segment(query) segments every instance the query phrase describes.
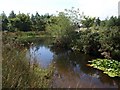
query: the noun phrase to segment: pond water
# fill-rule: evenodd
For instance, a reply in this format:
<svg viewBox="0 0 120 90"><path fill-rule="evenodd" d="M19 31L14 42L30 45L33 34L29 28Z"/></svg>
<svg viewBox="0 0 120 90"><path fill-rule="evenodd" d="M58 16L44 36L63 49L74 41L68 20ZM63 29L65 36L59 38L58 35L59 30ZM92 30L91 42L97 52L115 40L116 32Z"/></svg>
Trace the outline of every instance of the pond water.
<svg viewBox="0 0 120 90"><path fill-rule="evenodd" d="M51 49L48 45L42 44L37 44L39 45L31 46L26 53L27 58L29 58L31 60L37 60L38 63L39 61L40 66L44 68L48 68L49 65L52 64L55 66L55 69L53 77L53 81L51 87L56 88L120 88L120 79L116 77L117 78L111 78L105 74L102 73L102 71L97 70L87 66L88 60L90 60L94 58L88 55L83 54L79 52L74 52L65 50L57 49Z"/></svg>
<svg viewBox="0 0 120 90"><path fill-rule="evenodd" d="M50 50L50 49L44 46L43 46L39 45L41 46L35 47L37 46L31 47L30 48L27 52L27 58L30 58L28 59L32 61L33 60L37 60L37 61L40 65L41 67L46 68L49 66L49 63L50 65L53 59L53 54Z"/></svg>

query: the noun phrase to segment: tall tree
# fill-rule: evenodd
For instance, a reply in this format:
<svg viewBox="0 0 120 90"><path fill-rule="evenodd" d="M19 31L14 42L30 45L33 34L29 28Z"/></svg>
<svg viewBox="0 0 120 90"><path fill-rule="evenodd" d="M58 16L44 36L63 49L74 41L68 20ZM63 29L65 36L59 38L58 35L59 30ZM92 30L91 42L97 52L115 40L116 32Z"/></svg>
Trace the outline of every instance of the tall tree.
<svg viewBox="0 0 120 90"><path fill-rule="evenodd" d="M1 13L2 19L2 29L3 31L8 30L8 26L7 28L8 23L8 19L5 13L4 14L4 10L2 14Z"/></svg>
<svg viewBox="0 0 120 90"><path fill-rule="evenodd" d="M120 16L119 16L116 23L117 26L120 26Z"/></svg>
<svg viewBox="0 0 120 90"><path fill-rule="evenodd" d="M116 26L116 22L117 18L112 16L113 17L109 17L111 18L107 21L107 27L111 27Z"/></svg>
<svg viewBox="0 0 120 90"><path fill-rule="evenodd" d="M18 14L16 17L15 21L16 19L15 23L16 22L15 24L17 29L18 28L20 31L30 31L31 29L31 23L29 14L26 15L22 13L23 14Z"/></svg>
<svg viewBox="0 0 120 90"><path fill-rule="evenodd" d="M101 20L99 18L99 17L95 20L96 26L100 26L100 24Z"/></svg>
<svg viewBox="0 0 120 90"><path fill-rule="evenodd" d="M30 20L31 18L31 27L32 31L35 31L35 27L36 23L35 17L32 13Z"/></svg>
<svg viewBox="0 0 120 90"><path fill-rule="evenodd" d="M16 17L16 13L15 15L14 11L11 11L11 12L8 17L8 18L12 19L10 18L15 18Z"/></svg>
<svg viewBox="0 0 120 90"><path fill-rule="evenodd" d="M93 27L93 25L95 22L95 18L90 17L88 16L87 18L85 15L83 20L81 20L83 26L89 29L92 25Z"/></svg>
<svg viewBox="0 0 120 90"><path fill-rule="evenodd" d="M70 8L72 9L65 9L65 13L67 17L69 17L72 22L75 27L76 25L76 28L80 27L81 23L82 18L83 20L84 14L85 13L80 14L80 12L79 7L76 11L74 7Z"/></svg>
<svg viewBox="0 0 120 90"><path fill-rule="evenodd" d="M67 31L68 33L70 30L71 28L72 30L72 23L68 17L64 15L66 14L62 12L61 12L57 15L59 16L54 16L50 17L49 22L48 20L49 24L48 22L47 27L48 32L49 32L53 35L59 38L65 36Z"/></svg>
<svg viewBox="0 0 120 90"><path fill-rule="evenodd" d="M15 20L16 22L16 15L13 10L12 12L11 10L11 12L8 17L8 22L9 20L8 27L9 31L16 31L15 24L16 24Z"/></svg>
<svg viewBox="0 0 120 90"><path fill-rule="evenodd" d="M47 15L39 15L39 13L37 11L34 17L32 14L31 18L33 29L36 31L44 31L46 26L47 18L49 18L49 16Z"/></svg>

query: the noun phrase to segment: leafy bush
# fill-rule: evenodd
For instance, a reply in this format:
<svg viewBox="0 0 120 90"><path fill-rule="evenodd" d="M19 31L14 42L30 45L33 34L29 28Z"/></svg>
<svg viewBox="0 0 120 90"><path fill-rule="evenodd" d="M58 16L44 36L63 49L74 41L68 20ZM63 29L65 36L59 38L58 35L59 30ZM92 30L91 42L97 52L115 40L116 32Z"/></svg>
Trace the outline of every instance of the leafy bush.
<svg viewBox="0 0 120 90"><path fill-rule="evenodd" d="M98 53L99 47L100 49L99 37L99 33L97 32L93 32L90 30L84 30L86 31L82 31L78 33L75 41L74 42L73 48L76 48L78 50L85 52L85 53L97 55Z"/></svg>
<svg viewBox="0 0 120 90"><path fill-rule="evenodd" d="M99 41L101 45L101 52L106 52L110 53L110 56L111 58L119 60L120 58L120 27L112 27L109 31L109 29L104 30L106 29L100 31L100 37Z"/></svg>

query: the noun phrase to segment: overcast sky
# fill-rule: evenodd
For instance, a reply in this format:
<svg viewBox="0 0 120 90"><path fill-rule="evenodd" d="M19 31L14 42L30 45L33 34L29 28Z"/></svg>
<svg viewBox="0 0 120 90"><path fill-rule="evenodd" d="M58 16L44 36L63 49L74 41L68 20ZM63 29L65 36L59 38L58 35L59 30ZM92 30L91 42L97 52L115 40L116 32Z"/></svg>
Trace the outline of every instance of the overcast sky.
<svg viewBox="0 0 120 90"><path fill-rule="evenodd" d="M71 7L75 7L76 9L79 8L82 13L83 11L85 15L94 16L92 17L96 16L94 17L100 17L102 19L106 18L108 15L108 17L113 16L118 16L118 1L120 1L120 0L1 0L0 3L0 12L1 14L3 10L8 16L12 9L13 11L14 9L15 13L18 13L19 11L25 13L31 13L35 14L36 10L37 12L38 10L39 14L43 14L47 13L54 14L57 12L55 11L63 11L65 9L71 9Z"/></svg>

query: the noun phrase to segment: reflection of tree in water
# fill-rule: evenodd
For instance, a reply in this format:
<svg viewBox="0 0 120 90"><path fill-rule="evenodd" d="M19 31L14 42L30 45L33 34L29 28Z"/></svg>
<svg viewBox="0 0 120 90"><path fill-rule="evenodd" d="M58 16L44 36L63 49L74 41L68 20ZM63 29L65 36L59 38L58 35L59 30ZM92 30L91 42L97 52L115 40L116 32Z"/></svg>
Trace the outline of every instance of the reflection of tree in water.
<svg viewBox="0 0 120 90"><path fill-rule="evenodd" d="M57 68L58 67L57 69L61 70L61 71L65 73L63 74L67 74L71 73L71 75L75 75L75 73L79 75L80 77L82 73L83 74L90 76L91 77L93 77L98 78L103 84L107 84L112 85L110 86L117 84L115 85L120 87L120 80L113 78L108 77L106 74L104 74L100 71L86 66L86 65L88 62L88 60L90 60L94 57L91 57L88 55L83 54L79 52L71 52L69 49L69 51L65 49L62 49L58 47L56 48L50 48L50 49L54 54L54 59L56 63ZM50 38L43 38L41 39L40 39L36 40L38 39L32 40L35 42L33 42L36 48L36 50L40 50L39 49L40 46L49 47L49 45L53 44L52 43L52 39Z"/></svg>
<svg viewBox="0 0 120 90"><path fill-rule="evenodd" d="M62 71L67 73L68 72L69 72L70 67L70 63L68 58L70 57L66 57L67 55L67 53L61 53L58 55L54 55L54 59L57 65L57 67L60 67L58 69L62 70Z"/></svg>
<svg viewBox="0 0 120 90"><path fill-rule="evenodd" d="M60 52L59 49L56 50L53 51L58 55L54 55L54 57L56 64L58 68L59 69L63 71L63 72L67 74L67 73L72 72L77 73L81 75L81 73L87 75L88 75L94 78L98 78L101 82L101 83L106 84L113 86L119 86L120 88L120 83L119 85L120 80L116 80L115 78L111 78L105 74L103 74L103 72L93 68L91 68L85 65L89 62L87 61L90 60L94 57L91 57L87 55L83 54L79 52L75 52L67 51L63 50L63 53L62 50Z"/></svg>
<svg viewBox="0 0 120 90"><path fill-rule="evenodd" d="M22 42L27 49L31 49L30 48L34 51L34 53L40 49L40 47L44 47L49 48L49 47L52 43L52 38L48 38L42 37L44 38L32 38L29 42L29 40L25 42Z"/></svg>
<svg viewBox="0 0 120 90"><path fill-rule="evenodd" d="M68 53L68 50L64 48L60 49L62 48L52 46L51 48L50 48L52 52L56 55L64 54L63 55L66 53Z"/></svg>
<svg viewBox="0 0 120 90"><path fill-rule="evenodd" d="M29 49L31 45L38 47L42 46L46 47L50 47L48 46L51 45L53 41L53 39L48 37L49 38L45 37L47 38L43 37L39 38L35 37L37 38L31 38L27 40L21 42L21 44L25 44L23 45Z"/></svg>
<svg viewBox="0 0 120 90"><path fill-rule="evenodd" d="M92 73L91 74L95 71L92 72L91 68L92 70L92 68L87 67L86 65L88 61L88 60L92 59L87 55L85 55L81 53L68 51L64 50L63 51L62 53L62 49L60 52L58 48L55 53L55 51L54 50L55 54L58 54L54 57L57 57L55 59L58 65L59 64L65 64L65 68L67 64L69 67L77 67L75 66L79 64L81 71L82 71L87 74L89 74Z"/></svg>

